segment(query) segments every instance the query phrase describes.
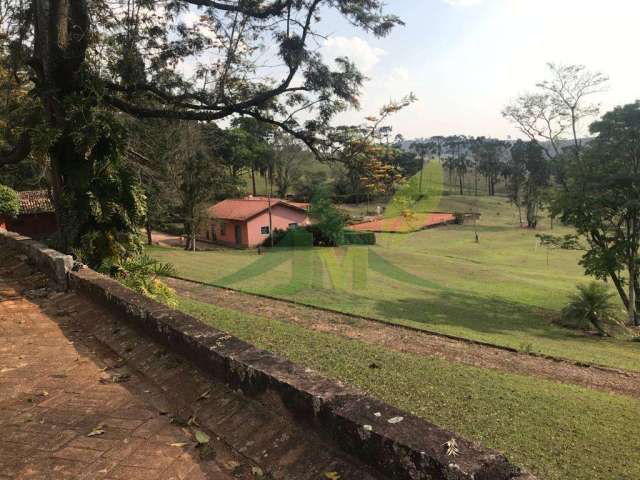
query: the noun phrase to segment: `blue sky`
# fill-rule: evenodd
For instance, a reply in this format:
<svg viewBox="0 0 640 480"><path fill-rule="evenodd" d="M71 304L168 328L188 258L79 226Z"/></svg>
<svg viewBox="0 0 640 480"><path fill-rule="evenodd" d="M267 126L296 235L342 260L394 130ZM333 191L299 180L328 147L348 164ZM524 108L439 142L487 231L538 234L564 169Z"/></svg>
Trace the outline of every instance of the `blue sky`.
<svg viewBox="0 0 640 480"><path fill-rule="evenodd" d="M449 0L390 0L387 8L401 17L407 25L393 31L389 37L377 39L356 29L331 13L323 19L323 28L331 35L319 46L328 59L342 54L350 56L371 79L363 88L362 111L345 113L340 120L344 122L357 122L391 99L413 91L420 101L394 117L391 123L396 131L408 138L441 134L461 134L505 137L518 135L517 131L501 118L500 111L508 100L532 87L546 75L546 62L584 64L592 69L602 71L611 77L609 89L597 98L604 110L640 99L640 65L637 59L638 35L640 24L640 2L632 0Z"/></svg>

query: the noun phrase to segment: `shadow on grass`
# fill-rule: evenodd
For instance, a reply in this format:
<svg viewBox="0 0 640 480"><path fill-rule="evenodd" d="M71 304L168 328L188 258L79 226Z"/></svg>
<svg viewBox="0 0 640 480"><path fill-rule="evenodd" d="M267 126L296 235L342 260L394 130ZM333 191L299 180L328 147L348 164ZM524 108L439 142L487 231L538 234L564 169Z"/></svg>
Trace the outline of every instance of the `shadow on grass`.
<svg viewBox="0 0 640 480"><path fill-rule="evenodd" d="M440 290L436 292L425 292L425 298L378 301L375 305L375 315L380 318L409 321L425 325L425 328L443 326L471 330L489 336L500 334L512 335L518 333L550 339L562 340L586 338L582 335L556 326L548 320L555 312L531 306L489 297L481 297L458 291Z"/></svg>

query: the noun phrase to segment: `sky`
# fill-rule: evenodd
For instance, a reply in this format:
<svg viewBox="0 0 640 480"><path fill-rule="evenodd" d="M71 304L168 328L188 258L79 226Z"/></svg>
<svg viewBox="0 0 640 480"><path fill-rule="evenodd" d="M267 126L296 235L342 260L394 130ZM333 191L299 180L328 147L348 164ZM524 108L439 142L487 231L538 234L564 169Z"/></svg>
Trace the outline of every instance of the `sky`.
<svg viewBox="0 0 640 480"><path fill-rule="evenodd" d="M361 123L364 117L377 112L382 105L412 92L418 97L417 102L394 116L391 122L394 132L410 138L455 134L498 137L520 137L517 130L501 117L501 110L509 100L529 90L546 77L548 62L586 65L589 69L601 71L610 77L608 90L593 99L602 104L602 111L640 99L640 64L637 60L638 34L640 27L640 0L388 0L387 9L404 19L406 26L397 28L387 37L379 39L353 27L333 13L323 17L322 29L330 34L318 46L327 60L347 54L369 78L363 87L360 111L351 111L341 115L338 123Z"/></svg>

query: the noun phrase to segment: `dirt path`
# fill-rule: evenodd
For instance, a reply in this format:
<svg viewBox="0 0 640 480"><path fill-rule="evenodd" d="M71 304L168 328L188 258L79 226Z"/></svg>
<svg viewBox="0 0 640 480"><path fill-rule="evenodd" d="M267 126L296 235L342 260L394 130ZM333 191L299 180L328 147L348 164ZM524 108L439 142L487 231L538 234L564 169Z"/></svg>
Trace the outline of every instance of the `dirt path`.
<svg viewBox="0 0 640 480"><path fill-rule="evenodd" d="M209 303L260 316L288 321L316 331L327 332L402 352L435 357L474 366L493 369L520 374L535 375L556 381L640 398L640 373L596 367L579 366L569 361L549 359L471 343L407 329L399 326L388 325L374 321L297 305L282 301L268 299L252 295L175 279L167 279L167 283L181 295L199 301Z"/></svg>

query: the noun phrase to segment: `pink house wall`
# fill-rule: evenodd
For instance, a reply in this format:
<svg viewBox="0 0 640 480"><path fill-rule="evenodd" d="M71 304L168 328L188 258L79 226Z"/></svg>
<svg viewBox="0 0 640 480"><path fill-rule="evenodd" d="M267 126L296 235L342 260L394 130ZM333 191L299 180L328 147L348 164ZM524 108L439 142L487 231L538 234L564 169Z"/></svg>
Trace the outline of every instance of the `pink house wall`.
<svg viewBox="0 0 640 480"><path fill-rule="evenodd" d="M299 210L286 207L277 204L272 210L272 229L287 230L290 224L295 223L301 226L309 223L309 221L307 213ZM269 216L267 210L261 214L251 219L247 223L248 238L247 247L256 247L261 244L267 239L269 235L264 235L260 233L263 226L269 227Z"/></svg>
<svg viewBox="0 0 640 480"><path fill-rule="evenodd" d="M237 246L236 237L236 225L239 225L241 230L241 246L246 246L248 238L247 233L247 226L245 222L230 220L215 220L211 219L208 223L206 228L209 229L200 232L199 237L203 240L213 241L230 246ZM224 235L222 231L222 224L224 224ZM215 229L215 239L212 234Z"/></svg>

